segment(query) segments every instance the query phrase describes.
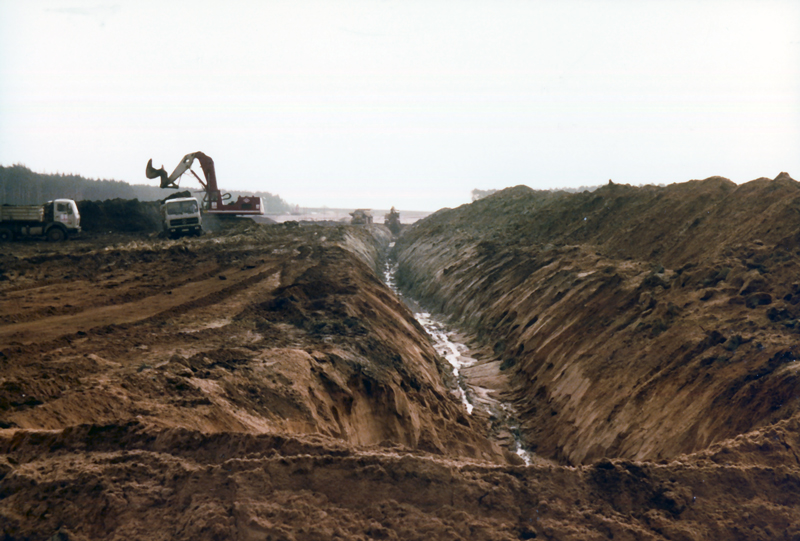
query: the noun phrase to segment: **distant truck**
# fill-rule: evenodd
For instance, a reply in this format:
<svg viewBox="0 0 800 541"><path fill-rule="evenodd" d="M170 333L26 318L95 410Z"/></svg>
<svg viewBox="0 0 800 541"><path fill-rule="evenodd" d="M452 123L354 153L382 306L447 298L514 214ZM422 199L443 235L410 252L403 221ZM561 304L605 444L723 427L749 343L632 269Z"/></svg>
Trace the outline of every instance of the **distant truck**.
<svg viewBox="0 0 800 541"><path fill-rule="evenodd" d="M202 219L198 203L195 198L187 197L169 199L165 200L161 207L163 231L171 238L176 238L187 235L202 235L203 231L202 226Z"/></svg>
<svg viewBox="0 0 800 541"><path fill-rule="evenodd" d="M81 232L80 215L75 201L68 199L57 199L41 205L0 205L0 242L8 242L20 237L44 237L53 242L60 242Z"/></svg>
<svg viewBox="0 0 800 541"><path fill-rule="evenodd" d="M367 225L373 223L373 217L371 213L371 209L357 209L349 214L352 216L351 223L353 225Z"/></svg>
<svg viewBox="0 0 800 541"><path fill-rule="evenodd" d="M390 212L385 215L385 219L384 223L392 233L393 235L398 236L401 231L400 215L396 210L394 206L392 206Z"/></svg>

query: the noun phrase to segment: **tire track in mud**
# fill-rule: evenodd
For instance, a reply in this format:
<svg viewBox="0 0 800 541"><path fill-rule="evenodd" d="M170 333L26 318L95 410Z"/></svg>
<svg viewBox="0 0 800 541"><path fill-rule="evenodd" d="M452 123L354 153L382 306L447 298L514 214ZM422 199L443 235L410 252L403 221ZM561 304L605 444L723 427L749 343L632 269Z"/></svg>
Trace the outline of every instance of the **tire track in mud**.
<svg viewBox="0 0 800 541"><path fill-rule="evenodd" d="M258 284L277 272L279 267L273 263L250 269L231 271L223 269L217 275L198 282L186 282L175 288L165 287L169 295L164 295L157 292L140 300L122 304L114 304L97 307L87 307L75 314L52 316L28 322L11 324L0 327L0 348L15 344L27 345L36 342L50 341L59 337L110 325L139 324L149 321L153 322L219 303L222 300Z"/></svg>

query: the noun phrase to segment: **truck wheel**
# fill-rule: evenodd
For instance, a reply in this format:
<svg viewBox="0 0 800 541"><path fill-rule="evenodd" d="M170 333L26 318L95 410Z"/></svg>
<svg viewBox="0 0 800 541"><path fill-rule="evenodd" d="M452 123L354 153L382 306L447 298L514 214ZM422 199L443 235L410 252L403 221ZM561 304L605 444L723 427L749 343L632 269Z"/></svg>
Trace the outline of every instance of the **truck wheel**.
<svg viewBox="0 0 800 541"><path fill-rule="evenodd" d="M59 242L65 240L66 236L63 230L59 227L52 227L47 233L47 237L49 241L54 242Z"/></svg>
<svg viewBox="0 0 800 541"><path fill-rule="evenodd" d="M14 240L14 235L12 230L7 228L0 228L0 242L10 242Z"/></svg>

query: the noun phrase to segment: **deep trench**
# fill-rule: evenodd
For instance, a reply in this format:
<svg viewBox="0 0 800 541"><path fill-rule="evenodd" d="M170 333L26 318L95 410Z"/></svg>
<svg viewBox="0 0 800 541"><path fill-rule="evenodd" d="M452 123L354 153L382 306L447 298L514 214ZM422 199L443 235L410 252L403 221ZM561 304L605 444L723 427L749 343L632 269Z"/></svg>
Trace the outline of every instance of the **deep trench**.
<svg viewBox="0 0 800 541"><path fill-rule="evenodd" d="M470 348L463 343L464 339L446 320L443 314L433 314L424 308L421 303L398 288L395 279L398 264L390 254L395 243L391 241L384 259L383 279L386 284L407 306L428 335L435 350L440 357L447 361L443 366L449 368L451 377L445 383L461 401L470 416L476 408L483 411L491 421L491 432L499 444L519 456L526 465L543 460L524 447L520 434L519 424L514 406L500 397L498 393L492 393L480 388L478 392L464 369L474 366L479 361L470 356ZM497 434L505 434L506 438L498 438Z"/></svg>

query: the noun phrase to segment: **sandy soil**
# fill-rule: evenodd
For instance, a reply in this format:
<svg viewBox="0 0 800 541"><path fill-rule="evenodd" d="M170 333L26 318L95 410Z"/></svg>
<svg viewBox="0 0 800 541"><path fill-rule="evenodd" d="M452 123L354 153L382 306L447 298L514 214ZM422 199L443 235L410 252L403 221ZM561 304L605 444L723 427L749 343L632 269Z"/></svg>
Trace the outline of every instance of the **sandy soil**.
<svg viewBox="0 0 800 541"><path fill-rule="evenodd" d="M149 234L103 234L61 244L23 242L5 245L0 260L0 540L171 539L787 539L800 540L800 442L793 360L788 358L793 336L791 283L795 252L784 245L798 230L798 219L773 233L757 230L759 245L744 236L713 252L664 244L660 270L649 257L624 252L626 242L557 227L575 204L606 208L588 199L609 194L540 197L517 188L463 208L435 215L407 232L397 245L407 289L456 317L481 358L473 380L516 402L526 443L548 459L526 467L506 447L508 435L497 436L490 414L469 415L449 385L448 368L408 309L377 276L391 237L384 227L237 224L232 230L172 242ZM694 208L687 194L611 187L641 209L641 222L661 198ZM778 183L773 202L785 206L794 181L760 181L767 188ZM761 203L732 217L746 231L745 215L765 212ZM720 186L717 204L738 190L714 180ZM770 305L748 300L755 294L770 294ZM509 219L489 223L504 207ZM532 239L519 242L523 225ZM693 410L682 395L696 397ZM680 310L671 315L667 299Z"/></svg>
<svg viewBox="0 0 800 541"><path fill-rule="evenodd" d="M503 395L514 404L521 418L522 438L530 449L545 457L575 466L610 459L662 462L680 460L692 464L711 449L737 456L746 463L763 464L763 450L750 445L751 454L741 452L740 440L769 441L788 450L784 461L775 462L797 474L799 452L791 430L775 433L776 427L796 426L800 413L800 363L796 355L800 293L800 185L784 173L773 180L759 179L740 186L718 177L660 188L609 185L592 193L572 194L533 191L525 187L509 189L474 204L440 212L409 230L397 243L398 285L469 333L478 356L497 364L508 380ZM761 497L781 500L783 487L780 483Z"/></svg>

